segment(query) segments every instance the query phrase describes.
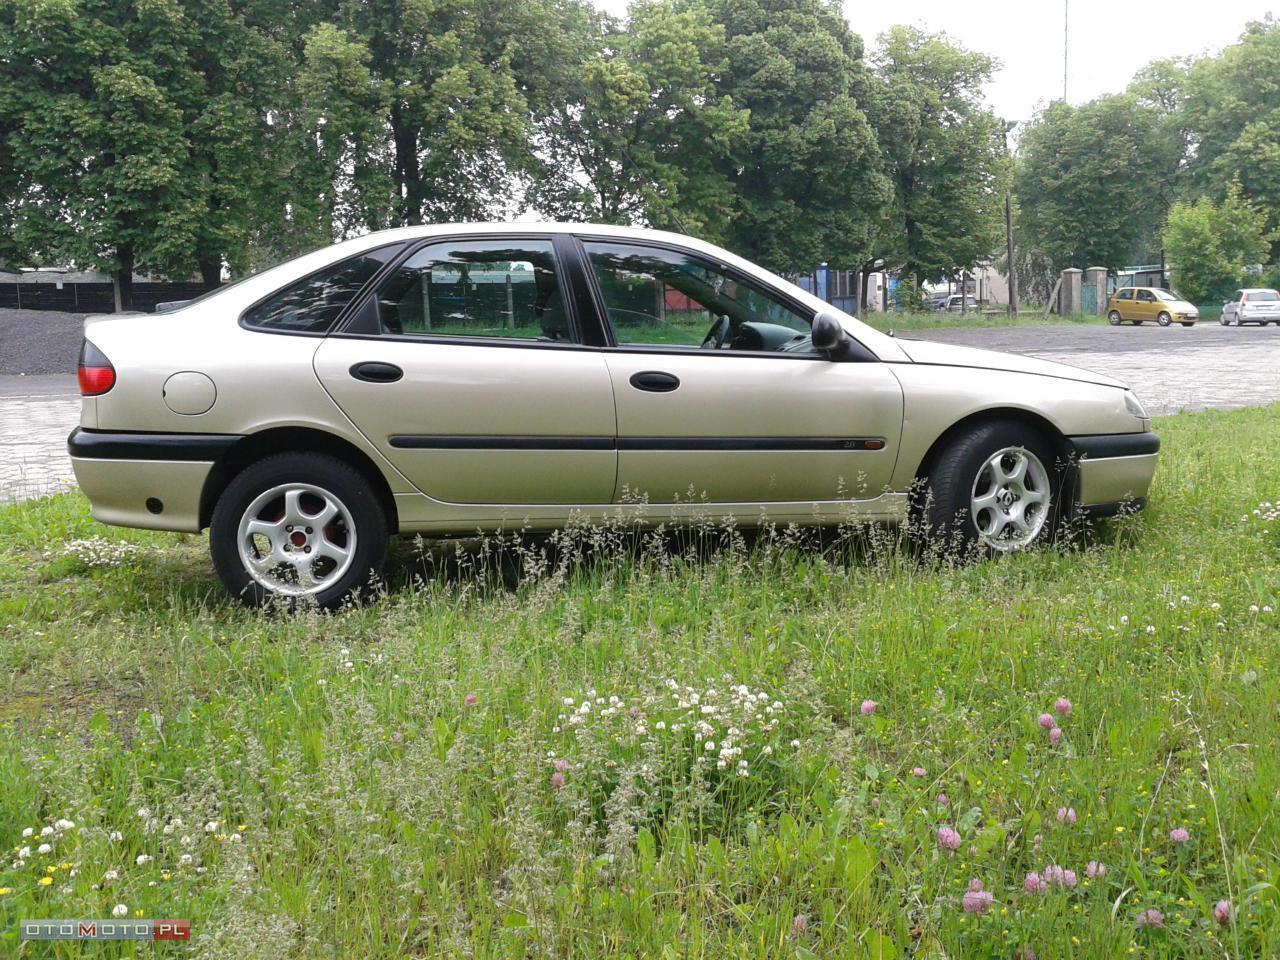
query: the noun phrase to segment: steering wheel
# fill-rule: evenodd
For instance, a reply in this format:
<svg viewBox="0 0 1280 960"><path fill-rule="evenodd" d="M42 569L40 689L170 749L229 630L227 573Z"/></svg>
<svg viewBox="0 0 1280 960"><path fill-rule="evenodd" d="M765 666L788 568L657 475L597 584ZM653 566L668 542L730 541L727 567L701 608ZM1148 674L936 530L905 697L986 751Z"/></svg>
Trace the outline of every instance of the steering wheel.
<svg viewBox="0 0 1280 960"><path fill-rule="evenodd" d="M701 349L720 349L726 341L731 331L731 324L728 315L722 315L715 320L701 343Z"/></svg>

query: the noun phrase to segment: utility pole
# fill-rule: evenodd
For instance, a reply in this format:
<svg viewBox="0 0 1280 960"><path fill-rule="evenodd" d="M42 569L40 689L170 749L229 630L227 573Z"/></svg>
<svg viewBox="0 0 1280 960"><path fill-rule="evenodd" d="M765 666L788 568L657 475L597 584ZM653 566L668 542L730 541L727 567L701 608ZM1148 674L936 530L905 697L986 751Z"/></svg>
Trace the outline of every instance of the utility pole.
<svg viewBox="0 0 1280 960"><path fill-rule="evenodd" d="M1013 232L1010 185L1006 184L1004 206L1006 237L1007 270L1008 290L1008 303L1007 312L1010 317L1016 317L1018 309L1018 295L1016 271L1014 256L1014 237ZM1017 121L1004 121L1003 125L1004 135L1004 145L1006 156L1011 161L1008 144L1008 135L1017 124Z"/></svg>
<svg viewBox="0 0 1280 960"><path fill-rule="evenodd" d="M1064 54L1063 77L1063 101L1067 103L1068 95L1068 66L1069 44L1069 0L1064 0Z"/></svg>

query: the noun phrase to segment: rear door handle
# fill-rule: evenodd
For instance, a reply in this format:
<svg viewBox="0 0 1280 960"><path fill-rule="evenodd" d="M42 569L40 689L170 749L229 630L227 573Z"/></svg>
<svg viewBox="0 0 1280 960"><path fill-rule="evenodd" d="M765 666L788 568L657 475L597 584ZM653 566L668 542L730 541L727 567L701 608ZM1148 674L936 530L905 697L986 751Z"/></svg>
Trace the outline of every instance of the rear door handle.
<svg viewBox="0 0 1280 960"><path fill-rule="evenodd" d="M665 393L674 391L679 387L680 381L674 374L658 371L642 371L631 375L629 382L634 388L649 392Z"/></svg>
<svg viewBox="0 0 1280 960"><path fill-rule="evenodd" d="M350 375L357 380L374 383L390 383L398 381L403 378L403 370L395 364L373 361L358 363L352 366L349 371Z"/></svg>

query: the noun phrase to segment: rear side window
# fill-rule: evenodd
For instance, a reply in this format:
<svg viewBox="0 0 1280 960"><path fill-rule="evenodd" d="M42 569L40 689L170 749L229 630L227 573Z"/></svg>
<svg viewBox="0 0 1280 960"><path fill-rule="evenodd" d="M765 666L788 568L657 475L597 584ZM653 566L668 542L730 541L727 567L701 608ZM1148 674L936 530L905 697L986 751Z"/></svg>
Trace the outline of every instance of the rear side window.
<svg viewBox="0 0 1280 960"><path fill-rule="evenodd" d="M1120 300L1131 300L1133 293L1131 289L1126 288L1119 291L1117 298Z"/></svg>
<svg viewBox="0 0 1280 960"><path fill-rule="evenodd" d="M252 328L283 332L322 334L327 332L345 308L374 275L402 249L403 244L393 244L372 250L328 266L277 292L244 313L241 322Z"/></svg>

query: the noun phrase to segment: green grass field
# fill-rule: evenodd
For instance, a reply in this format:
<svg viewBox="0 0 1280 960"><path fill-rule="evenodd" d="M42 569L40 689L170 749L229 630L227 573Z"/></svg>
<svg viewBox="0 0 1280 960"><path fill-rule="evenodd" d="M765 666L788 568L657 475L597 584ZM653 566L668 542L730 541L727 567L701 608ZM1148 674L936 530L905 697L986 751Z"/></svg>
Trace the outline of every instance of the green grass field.
<svg viewBox="0 0 1280 960"><path fill-rule="evenodd" d="M1013 318L1002 312L988 314L973 312L966 314L951 314L934 312L914 313L882 313L870 312L859 315L859 319L882 331L925 331L956 328L1026 326L1060 326L1064 325L1107 324L1106 318L1092 315L1076 314L1061 317L1055 314L1045 318L1039 308L1021 311Z"/></svg>
<svg viewBox="0 0 1280 960"><path fill-rule="evenodd" d="M6 957L164 956L173 946L16 944L17 918L130 915L191 919L191 954L207 958L422 957L1002 957L1265 957L1280 954L1280 597L1280 520L1275 465L1280 459L1280 409L1186 415L1157 421L1166 447L1148 512L1102 525L1074 546L954 568L920 567L882 530L822 540L777 530L750 542L711 525L673 547L615 530L582 531L557 549L400 546L381 602L334 616L247 612L223 598L200 539L110 530L92 523L77 493L0 509L0 946Z"/></svg>

